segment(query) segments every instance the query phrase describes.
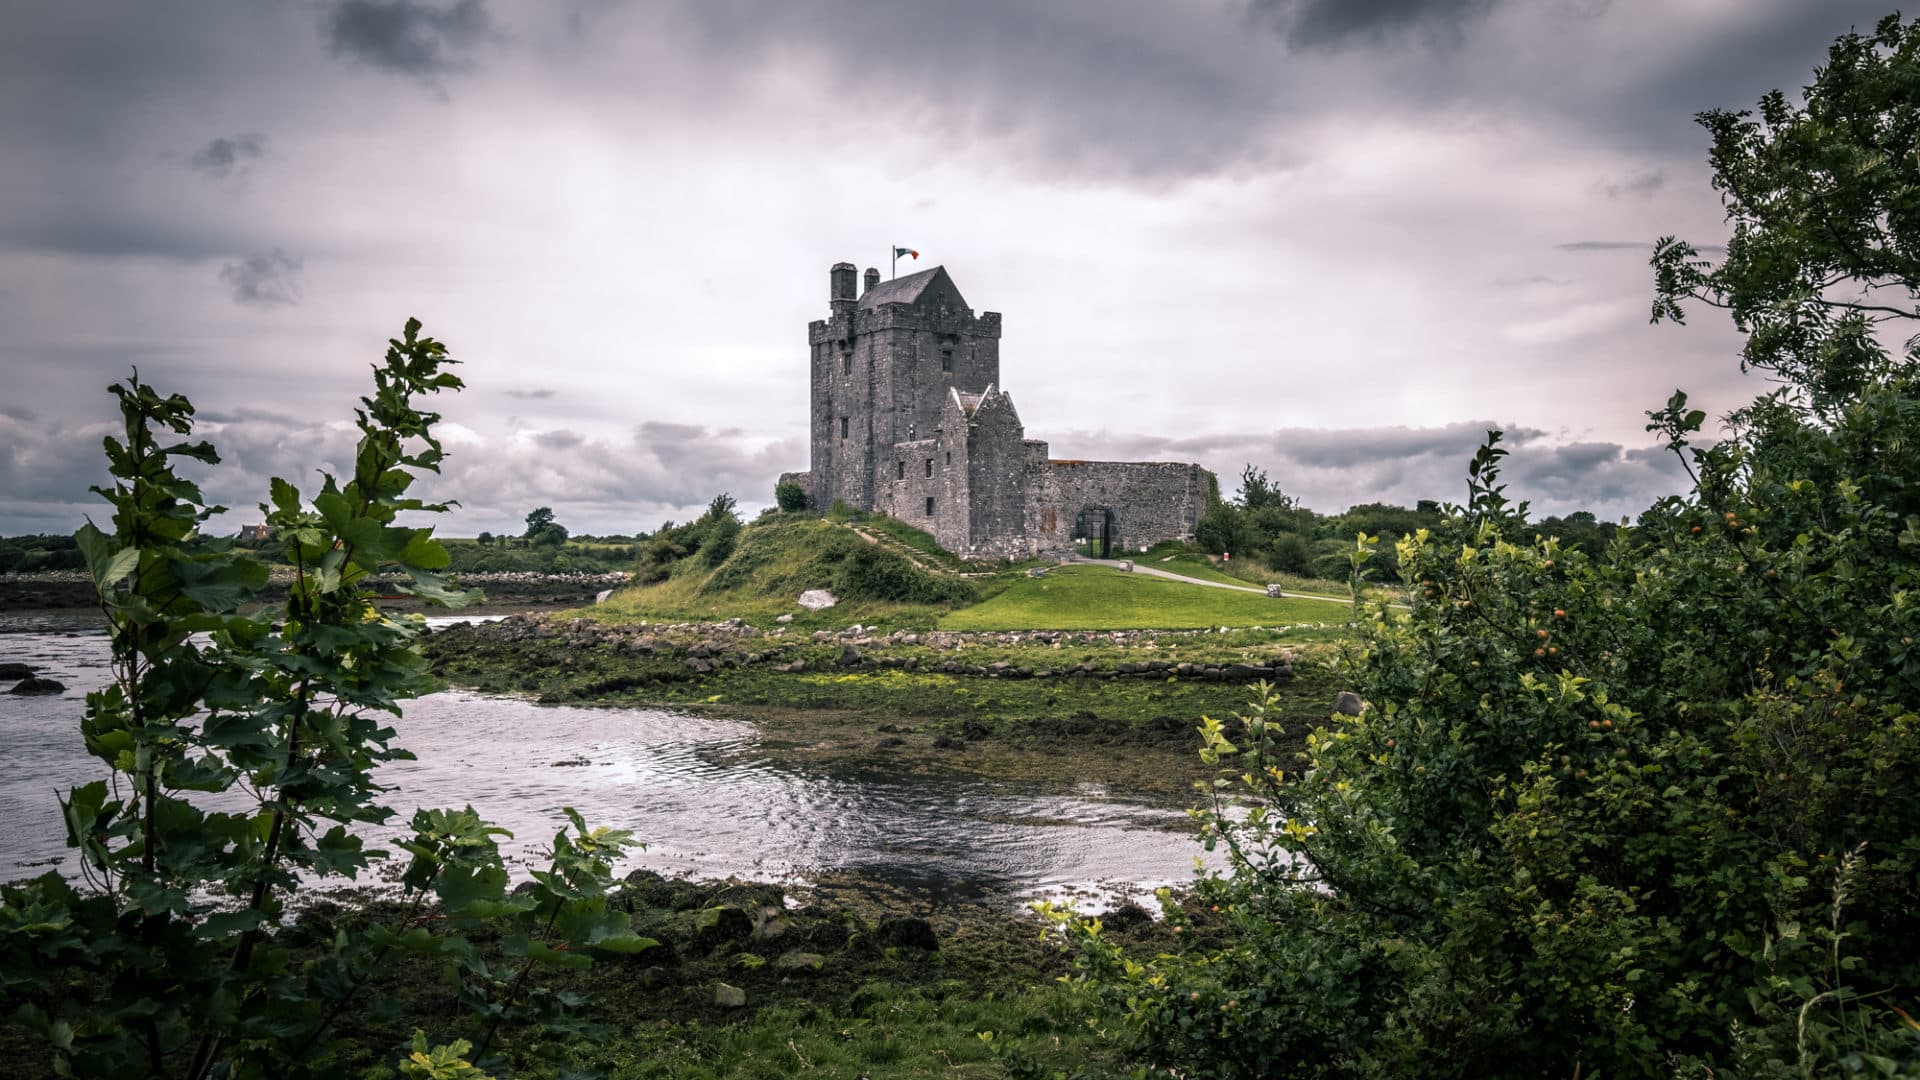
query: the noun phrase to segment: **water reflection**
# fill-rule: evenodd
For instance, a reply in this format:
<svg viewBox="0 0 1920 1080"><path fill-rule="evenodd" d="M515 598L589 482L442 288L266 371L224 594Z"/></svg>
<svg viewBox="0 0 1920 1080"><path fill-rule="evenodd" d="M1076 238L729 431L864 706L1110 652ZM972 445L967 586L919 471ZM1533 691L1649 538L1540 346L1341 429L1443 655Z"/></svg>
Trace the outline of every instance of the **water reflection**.
<svg viewBox="0 0 1920 1080"><path fill-rule="evenodd" d="M502 845L516 869L532 866L572 805L592 824L630 829L649 845L631 864L670 873L797 880L831 870L865 876L931 902L1027 894L1058 896L1104 881L1132 892L1188 877L1197 848L1188 833L1167 827L1183 816L1088 784L1064 789L966 775L895 777L880 760L826 769L786 763L759 745L757 729L746 722L653 709L566 707L453 690L412 702L393 727L418 760L382 767L386 803L406 813L416 806L471 806L515 835ZM0 879L67 856L54 792L100 775L80 744L77 728L85 690L105 680L106 640L97 621L56 612L50 615L0 615L0 660L23 660L70 687L57 698L0 697L0 865Z"/></svg>

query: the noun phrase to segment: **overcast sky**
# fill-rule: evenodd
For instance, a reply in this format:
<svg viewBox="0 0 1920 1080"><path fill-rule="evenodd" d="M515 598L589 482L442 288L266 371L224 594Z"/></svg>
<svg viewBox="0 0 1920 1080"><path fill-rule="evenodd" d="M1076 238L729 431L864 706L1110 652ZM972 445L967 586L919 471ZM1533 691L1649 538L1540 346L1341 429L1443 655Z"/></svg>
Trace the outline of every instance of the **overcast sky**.
<svg viewBox="0 0 1920 1080"><path fill-rule="evenodd" d="M349 464L352 407L385 343L411 315L449 345L469 389L441 403L450 461L430 493L464 504L446 532L519 531L528 510L546 504L576 533L648 530L729 490L750 510L769 501L776 473L806 466L807 321L826 316L829 264L880 265L895 242L947 267L973 308L1005 313L1001 372L1032 437L1050 439L1056 457L1199 460L1231 488L1248 461L1314 509L1463 496L1464 462L1489 426L1509 430L1511 489L1543 511L1632 515L1679 484L1642 427L1675 386L1718 415L1762 388L1738 373L1735 333L1709 310L1685 327L1649 326L1651 242L1671 232L1708 245L1726 237L1694 113L1805 85L1835 35L1871 26L1893 0L527 0L147 0L138 4L0 0L0 533L70 530L98 508L99 441L115 415L104 387L137 365L144 379L190 396L228 464L208 483L229 528L255 518L271 474L312 489L314 470Z"/></svg>

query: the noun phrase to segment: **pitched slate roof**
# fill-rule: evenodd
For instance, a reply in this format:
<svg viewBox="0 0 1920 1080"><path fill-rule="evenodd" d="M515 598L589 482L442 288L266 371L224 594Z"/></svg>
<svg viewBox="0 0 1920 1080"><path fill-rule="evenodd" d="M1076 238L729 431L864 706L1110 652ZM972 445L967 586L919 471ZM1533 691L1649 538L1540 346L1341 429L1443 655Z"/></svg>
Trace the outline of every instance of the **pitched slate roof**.
<svg viewBox="0 0 1920 1080"><path fill-rule="evenodd" d="M926 299L944 300L947 306L963 308L967 306L943 266L937 266L926 270L877 284L860 298L858 307L871 308L894 303L914 304Z"/></svg>

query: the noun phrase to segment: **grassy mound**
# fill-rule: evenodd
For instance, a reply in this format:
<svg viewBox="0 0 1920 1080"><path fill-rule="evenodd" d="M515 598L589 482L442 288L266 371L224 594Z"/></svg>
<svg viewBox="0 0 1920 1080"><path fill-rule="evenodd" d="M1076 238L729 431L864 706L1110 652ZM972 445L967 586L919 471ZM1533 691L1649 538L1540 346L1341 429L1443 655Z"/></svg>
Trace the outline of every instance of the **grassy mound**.
<svg viewBox="0 0 1920 1080"><path fill-rule="evenodd" d="M665 579L622 590L594 612L610 619L699 620L739 617L759 622L781 614L796 614L803 625L836 625L884 617L893 625L912 624L930 625L939 614L977 599L976 589L964 579L924 571L899 553L879 547L846 528L808 516L771 514L742 528L728 555L716 566L699 557L675 561ZM803 615L797 605L799 594L814 589L828 590L841 600L837 607L816 615Z"/></svg>

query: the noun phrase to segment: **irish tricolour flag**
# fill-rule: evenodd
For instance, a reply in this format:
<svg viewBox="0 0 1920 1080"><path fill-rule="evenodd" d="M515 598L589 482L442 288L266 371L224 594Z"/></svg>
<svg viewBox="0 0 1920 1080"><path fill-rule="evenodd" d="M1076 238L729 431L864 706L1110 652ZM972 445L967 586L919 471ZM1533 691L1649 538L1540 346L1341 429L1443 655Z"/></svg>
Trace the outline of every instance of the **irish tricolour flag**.
<svg viewBox="0 0 1920 1080"><path fill-rule="evenodd" d="M909 256L915 260L919 258L919 251L904 247L894 247L894 258L896 259L902 256Z"/></svg>

